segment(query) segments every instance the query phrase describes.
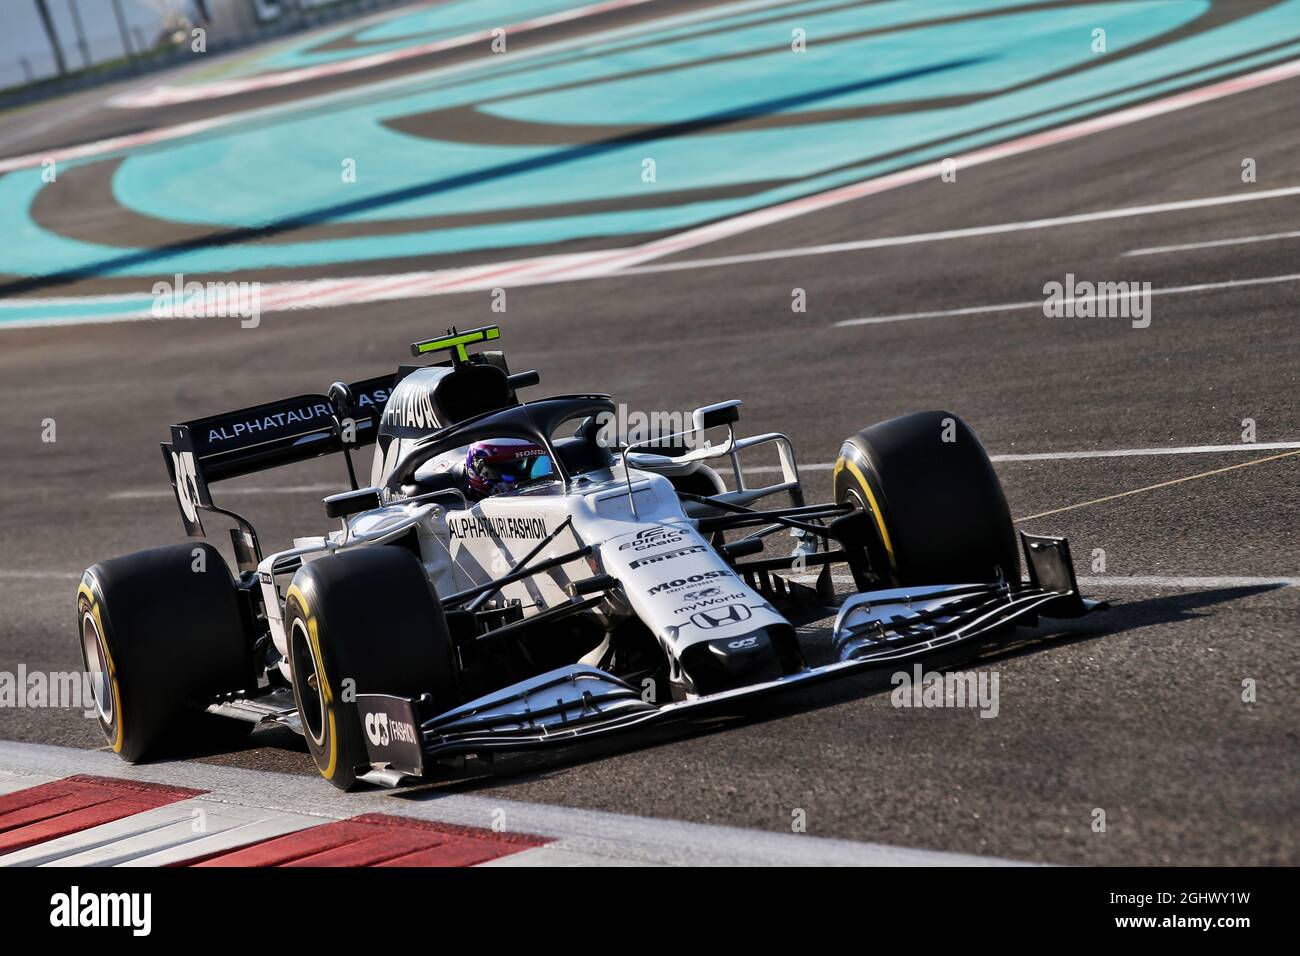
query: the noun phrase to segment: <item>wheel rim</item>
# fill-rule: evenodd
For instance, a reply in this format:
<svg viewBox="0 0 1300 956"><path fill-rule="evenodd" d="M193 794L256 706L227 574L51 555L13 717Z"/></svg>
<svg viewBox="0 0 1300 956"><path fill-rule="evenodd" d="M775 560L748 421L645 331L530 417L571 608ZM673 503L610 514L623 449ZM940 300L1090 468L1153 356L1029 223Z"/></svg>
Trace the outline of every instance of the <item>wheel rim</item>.
<svg viewBox="0 0 1300 956"><path fill-rule="evenodd" d="M293 679L299 706L299 716L306 733L317 746L323 746L325 735L325 704L321 687L322 683L319 672L319 665L302 619L298 618L293 621L291 640L291 660L293 668Z"/></svg>
<svg viewBox="0 0 1300 956"><path fill-rule="evenodd" d="M856 489L850 488L845 490L844 497L856 510L860 510L871 514L871 510Z"/></svg>
<svg viewBox="0 0 1300 956"><path fill-rule="evenodd" d="M91 682L91 692L98 715L106 725L112 725L114 717L114 709L107 658L107 653L97 622L91 612L84 612L82 624L82 639L83 661Z"/></svg>

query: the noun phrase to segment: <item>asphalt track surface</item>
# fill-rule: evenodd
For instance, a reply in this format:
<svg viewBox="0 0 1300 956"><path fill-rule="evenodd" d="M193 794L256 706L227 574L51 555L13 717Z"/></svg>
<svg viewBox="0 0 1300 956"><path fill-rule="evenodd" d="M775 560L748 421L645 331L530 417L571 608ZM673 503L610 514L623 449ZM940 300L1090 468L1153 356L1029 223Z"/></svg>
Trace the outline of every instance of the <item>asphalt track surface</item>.
<svg viewBox="0 0 1300 956"><path fill-rule="evenodd" d="M180 539L180 525L156 448L168 423L380 372L403 360L407 342L445 329L498 322L514 366L540 368L546 391L608 390L630 408L678 410L740 396L745 429L791 434L804 464L830 462L843 437L871 422L917 409L946 408L964 417L994 455L1242 444L1243 419L1253 419L1258 442L1299 442L1300 351L1293 279L1154 296L1148 329L1119 318L1048 318L1029 308L840 326L842 320L945 312L1042 299L1043 283L1064 278L1149 281L1155 290L1289 276L1297 271L1295 237L1125 257L1131 250L1294 232L1299 194L853 251L745 260L758 253L1300 187L1293 119L1300 79L1291 79L1106 131L849 202L667 257L638 272L510 289L504 315L485 292L265 314L255 330L231 320L131 322L0 329L0 369L7 425L0 437L0 671L77 669L72 596L80 569L101 558ZM619 753L432 787L565 806L788 832L797 808L815 835L1055 863L1300 864L1297 632L1300 628L1300 588L1262 582L1300 576L1300 456L1276 449L998 462L1013 513L1027 530L1067 535L1089 593L1115 602L1111 611L1057 628L979 666L1000 675L999 716L981 720L973 710L893 708L886 688L854 681L808 691L735 727ZM317 492L259 494L256 488L311 486L340 480L341 463L324 460L217 488L272 544L326 527ZM0 121L3 156L191 118L182 106L156 116L87 105L55 102ZM100 749L99 728L74 711L0 708L0 738ZM259 731L246 750L202 759L242 767L314 774L304 748L290 735ZM94 277L21 295L72 295L121 287ZM63 209L113 229L118 207ZM829 493L829 471L806 471L811 497ZM731 256L742 260L666 272L662 265ZM285 100L283 91L239 98L238 108ZM57 421L57 442L41 442L43 419ZM1244 157L1256 160L1257 182L1241 182ZM806 290L807 311L791 312L792 289ZM1091 830L1095 808L1106 810L1106 833ZM1256 682L1256 702L1241 700L1246 679ZM1097 548L1105 551L1105 573L1091 567Z"/></svg>

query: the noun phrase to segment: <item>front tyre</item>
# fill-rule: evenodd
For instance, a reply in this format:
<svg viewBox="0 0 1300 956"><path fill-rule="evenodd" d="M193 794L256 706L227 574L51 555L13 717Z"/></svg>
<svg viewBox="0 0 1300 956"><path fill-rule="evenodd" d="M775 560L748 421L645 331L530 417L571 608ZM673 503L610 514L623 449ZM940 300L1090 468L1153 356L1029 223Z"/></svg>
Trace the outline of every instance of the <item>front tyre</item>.
<svg viewBox="0 0 1300 956"><path fill-rule="evenodd" d="M308 748L322 776L341 789L351 789L370 764L354 696L359 693L378 693L417 698L426 692L433 695L436 706L449 710L457 700L452 644L441 606L430 586L420 561L411 552L396 546L376 546L341 552L309 562L297 572L287 593L285 626L289 645L293 692Z"/></svg>
<svg viewBox="0 0 1300 956"><path fill-rule="evenodd" d="M139 762L159 753L168 742L192 743L214 719L202 712L211 697L252 687L252 648L239 606L237 590L220 552L204 541L144 551L96 564L84 573L76 598L84 670L89 676L98 720L111 748L128 762Z"/></svg>
<svg viewBox="0 0 1300 956"><path fill-rule="evenodd" d="M1020 578L1020 564L1015 532L1001 486L985 451L972 430L956 416L941 410L904 415L866 428L844 442L834 469L834 500L852 505L871 514L875 531L873 570L895 586L991 582L1001 577L1016 583Z"/></svg>

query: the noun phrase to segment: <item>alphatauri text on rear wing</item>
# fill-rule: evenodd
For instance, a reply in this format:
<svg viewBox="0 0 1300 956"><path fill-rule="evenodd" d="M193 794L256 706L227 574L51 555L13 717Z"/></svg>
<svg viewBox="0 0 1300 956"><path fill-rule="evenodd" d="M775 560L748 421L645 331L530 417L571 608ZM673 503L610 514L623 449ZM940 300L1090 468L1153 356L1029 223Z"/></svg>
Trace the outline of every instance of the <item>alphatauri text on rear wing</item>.
<svg viewBox="0 0 1300 956"><path fill-rule="evenodd" d="M211 416L171 426L171 440L160 445L187 533L192 537L205 536L200 514L204 510L232 517L241 527L231 531L242 569L247 557L255 568L258 550L255 533L244 519L213 504L209 484L375 443L380 417L396 377L391 373L349 384L338 381L324 394L305 394Z"/></svg>

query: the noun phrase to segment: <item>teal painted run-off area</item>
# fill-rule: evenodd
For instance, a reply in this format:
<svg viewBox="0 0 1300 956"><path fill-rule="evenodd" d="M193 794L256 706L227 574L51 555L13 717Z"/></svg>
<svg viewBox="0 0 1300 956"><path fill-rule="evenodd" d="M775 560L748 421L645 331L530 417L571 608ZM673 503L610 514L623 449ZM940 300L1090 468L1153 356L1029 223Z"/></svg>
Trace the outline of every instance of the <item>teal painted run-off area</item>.
<svg viewBox="0 0 1300 956"><path fill-rule="evenodd" d="M485 53L477 65L421 74L376 96L360 85L327 101L162 144L60 164L58 182L46 183L38 166L0 177L0 217L10 232L0 249L0 272L9 276L76 275L149 277L327 266L346 276L351 262L521 249L533 256L555 242L592 239L636 241L950 155L1224 75L1300 56L1300 0L1288 0L1197 30L1214 9L1209 0L1122 0L1045 6L1025 0L947 0L850 4L840 0L738 3L675 15L555 44L539 53ZM275 241L124 245L65 236L41 224L32 206L42 194L95 163L112 163L111 202L130 212L139 235L141 218L220 235L246 227L268 227ZM349 35L368 54L553 12L576 3L463 0L393 17ZM321 38L258 59L257 70L294 68L359 54L347 49L317 51ZM0 323L58 307L12 301L0 305ZM355 162L355 182L344 181L348 161Z"/></svg>

